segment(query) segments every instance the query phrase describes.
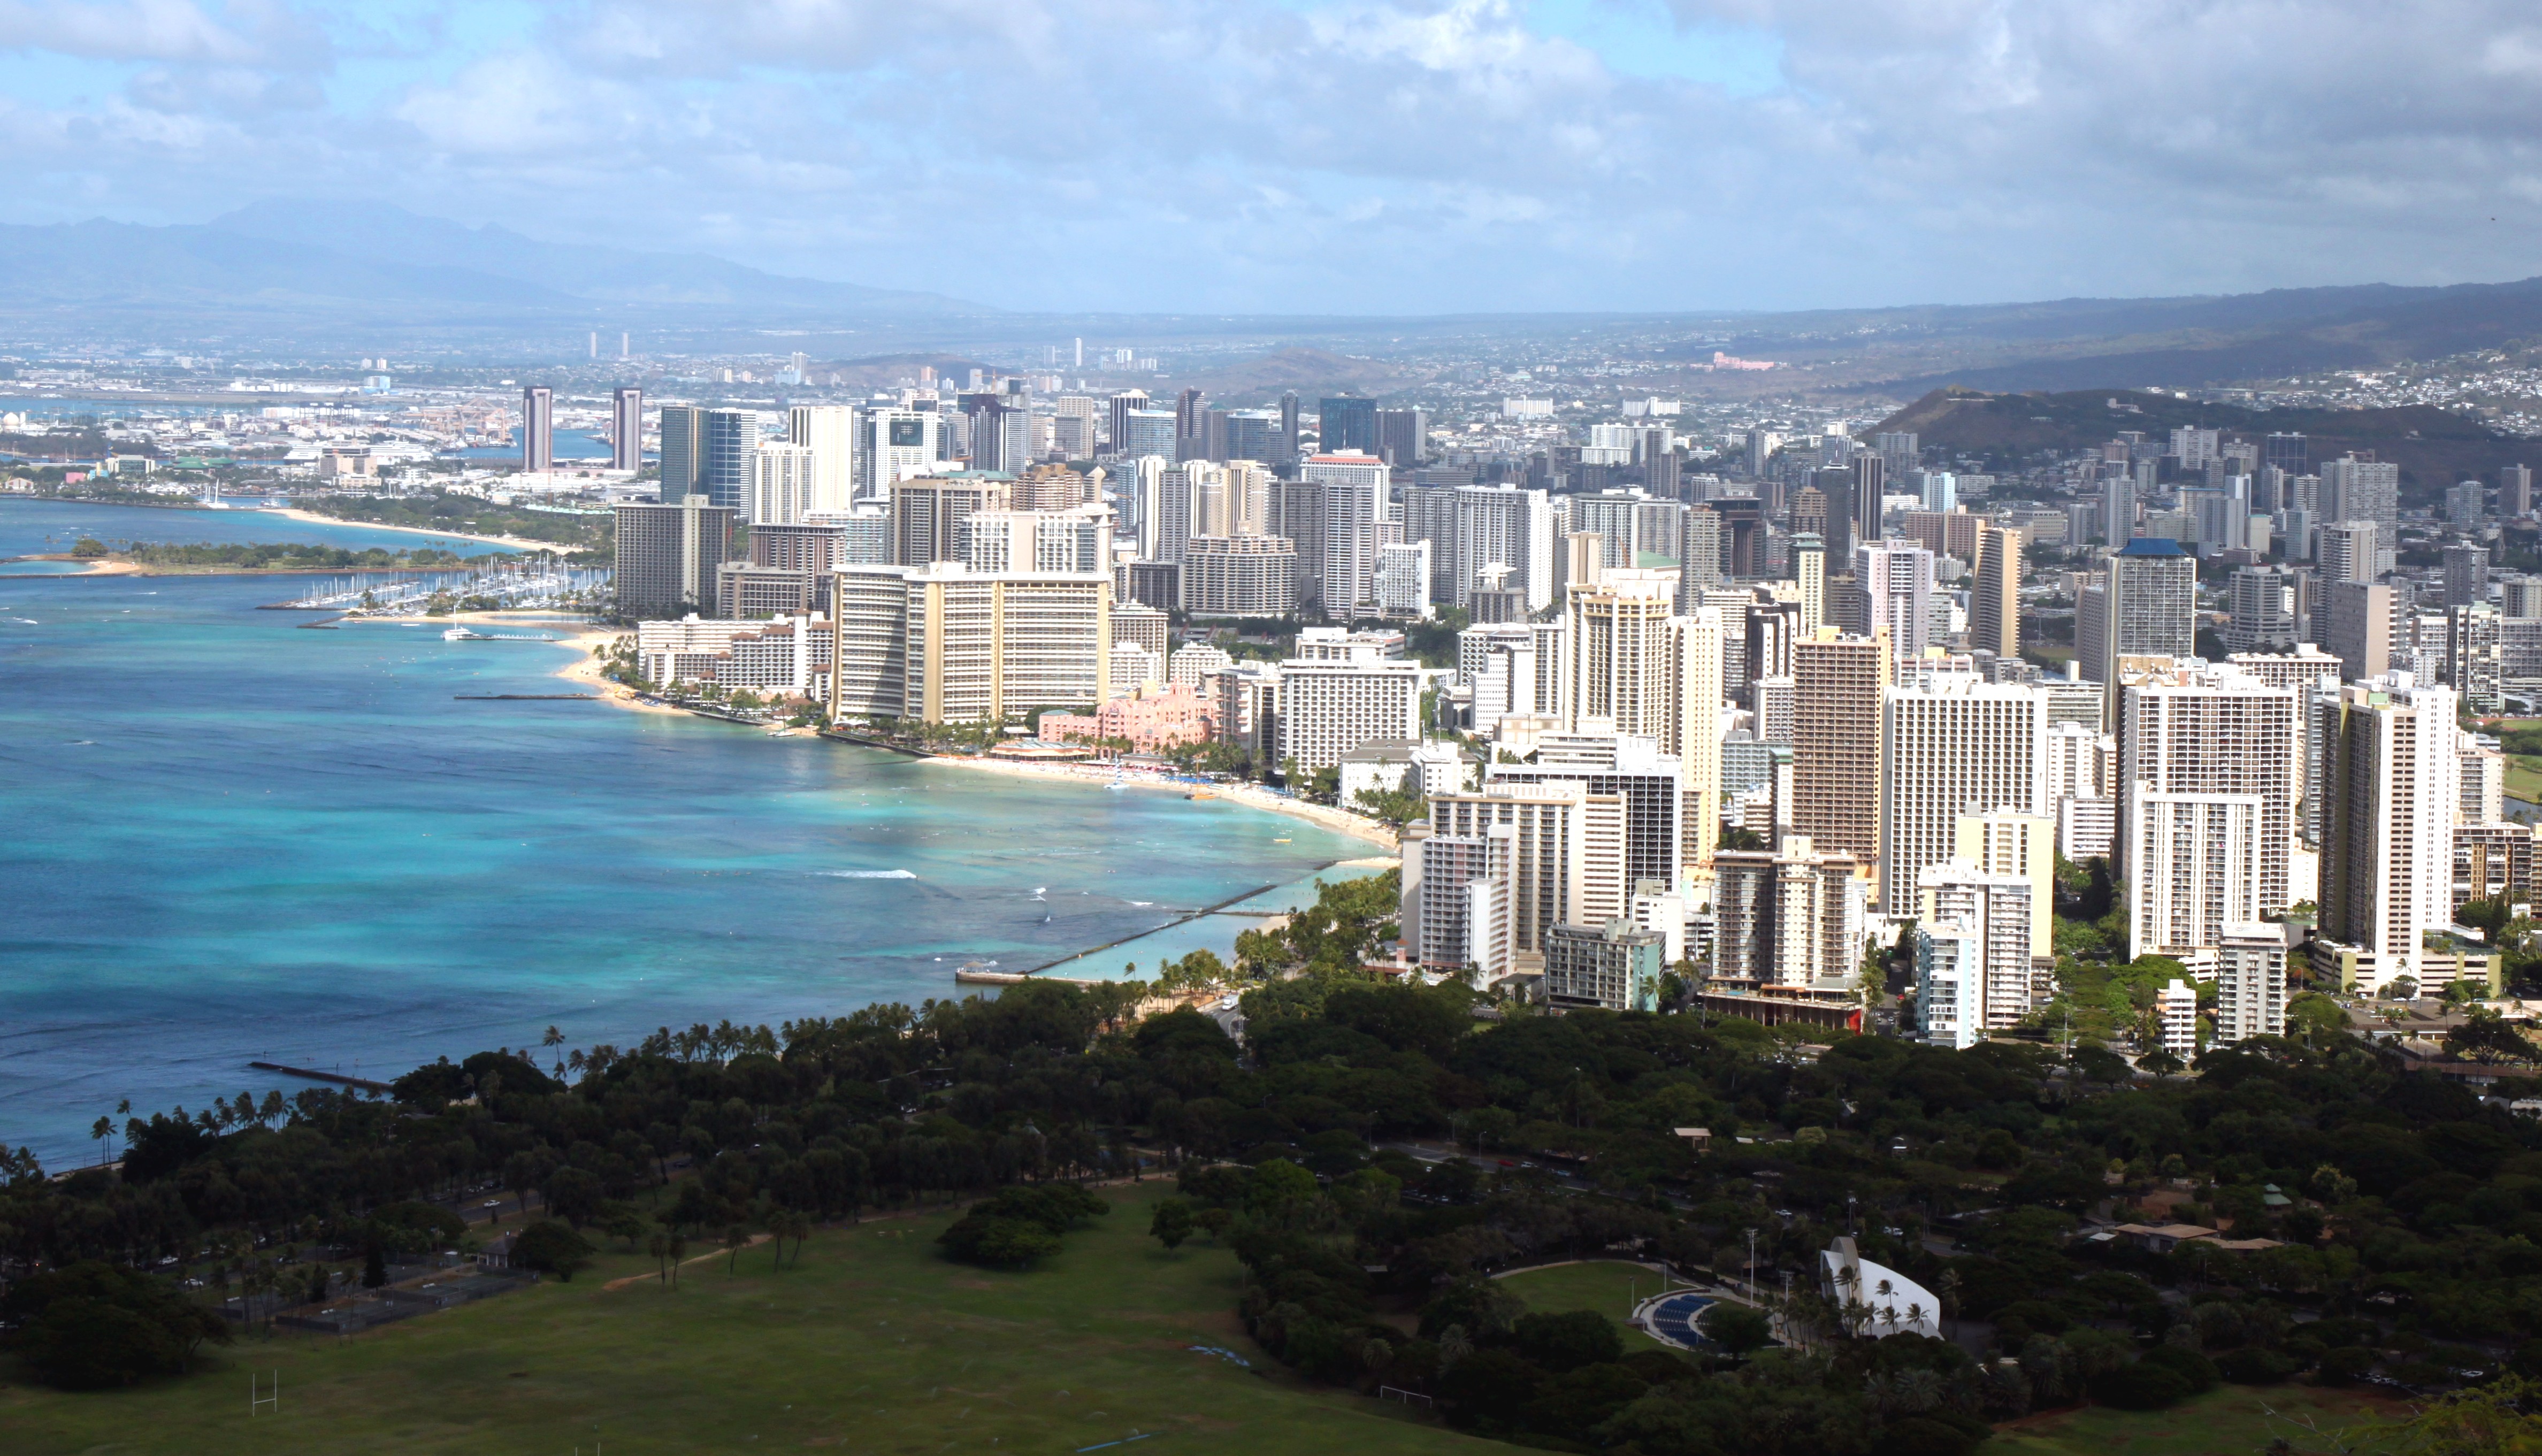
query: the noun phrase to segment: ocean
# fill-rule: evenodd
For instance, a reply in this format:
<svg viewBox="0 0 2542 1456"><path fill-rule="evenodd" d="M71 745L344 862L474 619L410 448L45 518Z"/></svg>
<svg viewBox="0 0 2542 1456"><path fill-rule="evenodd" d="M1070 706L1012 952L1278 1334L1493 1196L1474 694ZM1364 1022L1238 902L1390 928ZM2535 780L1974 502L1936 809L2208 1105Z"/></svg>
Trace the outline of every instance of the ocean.
<svg viewBox="0 0 2542 1456"><path fill-rule="evenodd" d="M257 1059L385 1079L434 1056L536 1044L553 1024L572 1047L633 1043L659 1026L784 1020L958 994L951 972L966 960L1024 970L1171 925L1184 912L1262 891L1261 910L1294 901L1320 866L1371 852L1365 843L1287 817L1159 792L1028 780L595 701L465 701L456 693L560 692L566 649L535 642L445 642L438 628L376 623L302 630L318 614L257 610L291 595L295 578L0 576L0 1138L61 1166L95 1156L88 1126L125 1098L141 1113L298 1084L248 1068ZM430 544L417 535L224 512L173 512L0 498L0 557L64 547L79 535L172 541L320 541L348 546ZM1087 958L1090 975L1207 944L1224 954L1248 918L1216 915Z"/></svg>

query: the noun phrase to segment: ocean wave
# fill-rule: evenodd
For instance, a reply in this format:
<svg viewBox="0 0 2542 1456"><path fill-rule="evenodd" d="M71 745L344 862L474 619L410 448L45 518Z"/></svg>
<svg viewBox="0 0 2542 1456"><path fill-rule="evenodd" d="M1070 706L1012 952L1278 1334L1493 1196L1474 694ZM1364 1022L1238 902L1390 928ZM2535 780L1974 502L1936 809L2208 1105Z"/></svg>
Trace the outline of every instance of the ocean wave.
<svg viewBox="0 0 2542 1456"><path fill-rule="evenodd" d="M913 872L903 869L884 870L843 870L815 872L828 877L862 879L914 880L918 877Z"/></svg>

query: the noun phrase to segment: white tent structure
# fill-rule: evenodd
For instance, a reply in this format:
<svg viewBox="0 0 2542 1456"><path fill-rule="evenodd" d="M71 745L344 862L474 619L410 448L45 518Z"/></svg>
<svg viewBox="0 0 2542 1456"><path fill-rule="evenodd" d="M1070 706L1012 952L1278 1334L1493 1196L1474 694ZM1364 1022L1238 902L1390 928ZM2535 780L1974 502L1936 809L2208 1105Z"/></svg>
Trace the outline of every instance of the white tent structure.
<svg viewBox="0 0 2542 1456"><path fill-rule="evenodd" d="M1898 1272L1860 1258L1851 1236L1838 1236L1822 1255L1822 1291L1843 1311L1847 1331L1864 1338L1881 1338L1895 1333L1940 1337L1940 1301L1929 1291Z"/></svg>

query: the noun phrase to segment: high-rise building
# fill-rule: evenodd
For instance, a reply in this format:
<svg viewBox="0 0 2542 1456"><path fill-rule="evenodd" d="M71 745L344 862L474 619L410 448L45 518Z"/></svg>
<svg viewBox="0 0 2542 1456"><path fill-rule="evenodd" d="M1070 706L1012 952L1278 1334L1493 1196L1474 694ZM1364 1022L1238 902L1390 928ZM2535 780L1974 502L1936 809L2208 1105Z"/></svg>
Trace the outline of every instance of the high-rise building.
<svg viewBox="0 0 2542 1456"><path fill-rule="evenodd" d="M1468 605L1485 572L1495 567L1505 568L1505 583L1522 594L1527 612L1537 612L1553 603L1554 551L1554 521L1545 491L1508 486L1458 486L1455 498L1457 578L1456 605Z"/></svg>
<svg viewBox="0 0 2542 1456"><path fill-rule="evenodd" d="M520 469L526 473L543 473L552 470L554 439L554 398L552 389L543 385L523 388L521 443L522 456Z"/></svg>
<svg viewBox="0 0 2542 1456"><path fill-rule="evenodd" d="M803 524L813 512L844 509L844 501L823 501L817 492L819 473L816 453L809 447L783 442L761 444L753 454L751 483L744 502L744 518L751 526Z"/></svg>
<svg viewBox="0 0 2542 1456"><path fill-rule="evenodd" d="M1298 555L1293 542L1276 536L1194 537L1184 545L1179 585L1182 610L1195 616L1287 617L1298 611Z"/></svg>
<svg viewBox="0 0 2542 1456"><path fill-rule="evenodd" d="M2326 585L2340 581L2371 582L2379 575L2376 565L2376 526L2368 521L2333 521L2320 527L2316 556L2320 580Z"/></svg>
<svg viewBox="0 0 2542 1456"><path fill-rule="evenodd" d="M1857 635L1885 630L1900 663L1921 659L1931 638L1934 563L1932 551L1899 538L1857 546L1854 562L1858 618L1848 624Z"/></svg>
<svg viewBox="0 0 2542 1456"><path fill-rule="evenodd" d="M2129 785L2121 843L2127 857L2131 957L2158 954L2200 966L2211 964L2213 950L2227 928L2257 921L2261 912L2263 859L2270 846L2263 828L2264 804L2256 794L2204 791L2159 792L2141 778Z"/></svg>
<svg viewBox="0 0 2542 1456"><path fill-rule="evenodd" d="M2027 903L2033 916L2027 941L2037 955L2048 956L2054 928L2056 822L2051 818L2004 810L1962 814L1953 825L1952 863L1970 868L1981 874L2019 878L2031 888ZM2044 795L2053 804L2057 786L2051 781ZM1926 870L1921 884L1940 871ZM2052 730L2074 725L2051 724Z"/></svg>
<svg viewBox="0 0 2542 1456"><path fill-rule="evenodd" d="M2040 888L2030 876L1990 871L1960 858L1925 867L1917 877L1918 1020L1926 1042L1961 1050L1974 1045L1989 1032L2016 1027L2042 999L2033 958L2045 953L2038 936L2043 910ZM1948 940L1963 942L1948 948L1927 943Z"/></svg>
<svg viewBox="0 0 2542 1456"><path fill-rule="evenodd" d="M1941 675L1927 685L1884 691L1879 850L1883 912L1901 916L1914 912L1917 877L1924 869L1954 856L1958 822L1963 815L2007 812L2045 821L2049 809L2045 767L2046 695L2025 686L1984 684L1968 675Z"/></svg>
<svg viewBox="0 0 2542 1456"><path fill-rule="evenodd" d="M1356 450L1378 457L1383 444L1379 435L1376 400L1352 397L1332 397L1319 400L1319 452L1326 455Z"/></svg>
<svg viewBox="0 0 2542 1456"><path fill-rule="evenodd" d="M1422 675L1419 663L1396 660L1320 660L1294 658L1281 663L1279 717L1277 735L1279 762L1306 775L1339 764L1341 757L1373 741L1418 739Z"/></svg>
<svg viewBox="0 0 2542 1456"><path fill-rule="evenodd" d="M1867 918L1861 865L1854 857L1818 848L1807 836L1783 836L1774 850L1723 850L1715 856L1714 902L1715 911L1714 980L1799 987L1839 984L1857 971Z"/></svg>
<svg viewBox="0 0 2542 1456"><path fill-rule="evenodd" d="M756 410L717 408L705 411L702 430L702 466L699 484L710 504L745 514L755 472L761 420Z"/></svg>
<svg viewBox="0 0 2542 1456"><path fill-rule="evenodd" d="M1373 581L1373 601L1381 617L1392 619L1426 619L1431 614L1430 586L1432 577L1429 542L1405 544L1380 544Z"/></svg>
<svg viewBox="0 0 2542 1456"><path fill-rule="evenodd" d="M1887 637L1847 637L1826 626L1794 645L1794 829L1823 850L1868 860L1879 853L1879 803L1873 791L1882 779L1882 693L1890 679L1890 652Z"/></svg>
<svg viewBox="0 0 2542 1456"><path fill-rule="evenodd" d="M2490 573L2490 551L2485 546L2455 544L2442 548L2443 591L2442 602L2447 608L2472 606L2487 602Z"/></svg>
<svg viewBox="0 0 2542 1456"><path fill-rule="evenodd" d="M945 416L935 410L876 408L857 411L852 456L854 499L861 504L887 501L892 486L900 481L935 473L952 453L943 431Z"/></svg>
<svg viewBox="0 0 2542 1456"><path fill-rule="evenodd" d="M813 492L821 510L847 511L857 494L855 474L858 410L847 405L793 405L788 409L787 443L813 453Z"/></svg>
<svg viewBox="0 0 2542 1456"><path fill-rule="evenodd" d="M2104 600L2103 660L2097 664L2102 684L2116 684L2118 658L2148 655L2184 659L2194 655L2196 563L2173 540L2141 536L2109 557L2109 579Z"/></svg>
<svg viewBox="0 0 2542 1456"><path fill-rule="evenodd" d="M2248 566L2235 568L2230 579L2228 624L2222 636L2227 650L2236 653L2292 648L2298 640L2297 598L2300 583L2294 573L2281 567Z"/></svg>
<svg viewBox="0 0 2542 1456"><path fill-rule="evenodd" d="M2273 432L2264 438L2262 458L2264 467L2279 469L2288 477L2306 474L2309 466L2308 442L2302 433Z"/></svg>
<svg viewBox="0 0 2542 1456"><path fill-rule="evenodd" d="M1141 459L1153 456L1171 461L1175 459L1174 415L1172 410L1140 408L1127 411L1123 418L1123 434L1114 453L1126 460Z"/></svg>
<svg viewBox="0 0 2542 1456"><path fill-rule="evenodd" d="M2192 668L2184 663L2167 670L2125 674L2120 686L2117 781L2123 818L2118 859L2150 953L2179 956L2212 947L2224 927L2283 911L2292 898L2290 860L2304 776L2300 692L2226 667ZM2158 803L2167 822L2159 832L2136 823L2138 789ZM2169 920L2148 907L2160 897L2206 897ZM2227 881L2249 887L2247 898L2216 902L2211 888ZM2140 865L2134 856L2158 838L2164 860ZM2177 877L2183 863L2195 863L2205 877L2185 882ZM2206 938L2180 940L2183 926ZM2217 803L2230 803L2230 812L2208 812ZM2212 858L2228 851L2248 860Z"/></svg>
<svg viewBox="0 0 2542 1456"><path fill-rule="evenodd" d="M2452 830L2459 799L2455 694L2447 688L2419 686L2405 673L2343 687L2325 734L2330 750L2326 773L2319 930L2338 965L2337 977L2326 976L2322 957L2314 960L2316 982L2335 982L2344 989L2378 991L2396 977L2416 976L2423 936L2451 922Z"/></svg>
<svg viewBox="0 0 2542 1456"><path fill-rule="evenodd" d="M1971 617L1971 643L1974 649L1992 652L2002 659L2015 661L2021 657L2020 613L2020 590L2023 537L2020 531L1986 526L1979 532Z"/></svg>
<svg viewBox="0 0 2542 1456"><path fill-rule="evenodd" d="M1131 434L1129 416L1131 412L1149 410L1151 398L1145 391L1134 389L1113 394L1106 402L1108 427L1106 437L1112 455L1133 460L1142 454L1159 453L1152 451L1134 451L1128 448ZM1171 451L1161 452L1170 458Z"/></svg>
<svg viewBox="0 0 2542 1456"><path fill-rule="evenodd" d="M1885 467L1883 457L1873 454L1857 456L1852 463L1851 501L1853 510L1852 539L1854 546L1882 540L1885 508Z"/></svg>
<svg viewBox="0 0 2542 1456"><path fill-rule="evenodd" d="M2471 531L2478 527L2484 513L2486 489L2478 480L2462 480L2444 491L2445 518L2447 523L2458 530Z"/></svg>
<svg viewBox="0 0 2542 1456"><path fill-rule="evenodd" d="M730 557L730 541L737 512L708 505L704 496L692 493L668 504L625 504L615 508L615 597L620 614L631 618L675 617L716 608L716 568Z"/></svg>
<svg viewBox="0 0 2542 1456"><path fill-rule="evenodd" d="M642 462L643 398L641 389L636 387L619 387L613 392L611 437L613 470L633 473L640 471Z"/></svg>
<svg viewBox="0 0 2542 1456"><path fill-rule="evenodd" d="M2284 1036L2287 993L2286 948L2280 925L2261 924L2232 927L2218 942L2215 979L2214 1043L2227 1046L2259 1036Z"/></svg>
<svg viewBox="0 0 2542 1456"><path fill-rule="evenodd" d="M1487 766L1487 785L1530 786L1572 783L1588 794L1617 796L1624 806L1623 874L1628 882L1679 883L1681 864L1692 863L1693 825L1684 819L1692 782L1679 758L1663 751L1653 738L1596 733L1541 735L1534 763L1498 763ZM1493 653L1495 660L1508 661L1509 653Z"/></svg>
<svg viewBox="0 0 2542 1456"><path fill-rule="evenodd" d="M1295 391L1286 391L1281 397L1279 407L1280 432L1278 453L1270 462L1283 476L1294 471L1300 454L1301 420L1301 400Z"/></svg>
<svg viewBox="0 0 2542 1456"><path fill-rule="evenodd" d="M2499 492L2501 513L2512 517L2523 517L2532 514L2532 471L2523 465L2513 465L2501 468Z"/></svg>
<svg viewBox="0 0 2542 1456"><path fill-rule="evenodd" d="M704 490L704 410L691 405L664 405L659 412L660 447L659 462L659 502L670 505L691 492Z"/></svg>
<svg viewBox="0 0 2542 1456"><path fill-rule="evenodd" d="M2374 552L2367 559L2365 580L2388 568L2383 559L2398 548L2398 465L2351 455L2321 464L2320 508L2324 518L2331 521L2368 521L2377 527Z"/></svg>
<svg viewBox="0 0 2542 1456"><path fill-rule="evenodd" d="M1492 867L1506 887L1505 921L1508 953L1541 953L1552 926L1579 922L1593 884L1584 869L1593 833L1606 839L1601 857L1613 851L1614 832L1620 828L1620 799L1613 795L1593 795L1578 781L1539 784L1504 783L1489 785L1481 792L1432 795L1429 801L1433 838L1503 841L1491 849ZM1285 738L1287 709L1284 702L1282 731ZM1599 812L1592 823L1592 800Z"/></svg>
<svg viewBox="0 0 2542 1456"><path fill-rule="evenodd" d="M1111 567L1108 517L1101 505L1087 505L1057 512L990 509L971 512L955 520L955 559L963 560L972 572L993 575L1019 572L1108 573Z"/></svg>
<svg viewBox="0 0 2542 1456"><path fill-rule="evenodd" d="M948 475L929 475L895 482L890 488L894 564L914 567L962 560L957 529L962 519L977 511L1004 511L1011 508L1009 480L973 473L958 473Z"/></svg>
<svg viewBox="0 0 2542 1456"><path fill-rule="evenodd" d="M1921 467L1918 437L1915 432L1878 432L1873 437L1872 448L1882 462L1885 478L1894 481L1903 481Z"/></svg>
<svg viewBox="0 0 2542 1456"><path fill-rule="evenodd" d="M2318 619L2317 634L2325 651L2341 661L2341 677L2353 681L2380 677L2390 668L2397 621L2395 591L2390 585L2350 580L2327 581Z"/></svg>
<svg viewBox="0 0 2542 1456"><path fill-rule="evenodd" d="M1093 573L973 573L960 561L940 561L925 567L853 566L837 572L833 591L841 639L831 706L835 716L901 717L951 723L995 721L1039 706L1098 706L1109 697L1109 578Z"/></svg>
<svg viewBox="0 0 2542 1456"><path fill-rule="evenodd" d="M1327 615L1342 618L1373 602L1377 551L1389 503L1388 471L1383 461L1370 454L1325 452L1309 457L1301 468L1302 480L1313 487L1319 499L1318 524L1320 570L1308 592Z"/></svg>
<svg viewBox="0 0 2542 1456"><path fill-rule="evenodd" d="M1789 551L1799 589L1800 615L1795 627L1799 638L1811 637L1827 620L1826 554L1824 543L1818 536L1804 532L1791 537Z"/></svg>
<svg viewBox="0 0 2542 1456"><path fill-rule="evenodd" d="M1702 592L1728 585L1723 556L1722 516L1708 505L1700 505L1682 512L1680 521L1681 542L1677 549L1680 564L1681 604L1699 600Z"/></svg>
<svg viewBox="0 0 2542 1456"><path fill-rule="evenodd" d="M1391 466L1407 470L1419 465L1427 453L1427 415L1424 409L1413 407L1398 409L1379 409L1376 415L1378 442L1376 452Z"/></svg>

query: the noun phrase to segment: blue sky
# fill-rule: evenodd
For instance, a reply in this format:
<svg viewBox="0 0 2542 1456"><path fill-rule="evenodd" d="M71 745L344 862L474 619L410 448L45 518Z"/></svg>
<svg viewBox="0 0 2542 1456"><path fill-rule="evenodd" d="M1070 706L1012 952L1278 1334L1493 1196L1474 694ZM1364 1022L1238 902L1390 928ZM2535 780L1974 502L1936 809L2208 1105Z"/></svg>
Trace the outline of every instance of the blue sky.
<svg viewBox="0 0 2542 1456"><path fill-rule="evenodd" d="M781 271L946 292L1014 307L1192 311L1413 311L1773 308L2221 291L2357 281L2444 282L2527 275L2542 204L2542 13L2505 0L0 0L0 127L21 177L0 221L197 222L262 195L366 197L547 238L707 251Z"/></svg>

